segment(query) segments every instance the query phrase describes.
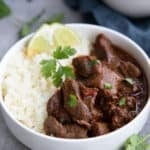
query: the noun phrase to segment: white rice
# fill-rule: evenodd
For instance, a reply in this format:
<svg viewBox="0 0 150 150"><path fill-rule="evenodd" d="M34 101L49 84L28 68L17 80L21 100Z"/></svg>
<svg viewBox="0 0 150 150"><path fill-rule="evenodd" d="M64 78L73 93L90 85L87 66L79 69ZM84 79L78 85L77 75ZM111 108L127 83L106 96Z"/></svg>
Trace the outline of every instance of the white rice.
<svg viewBox="0 0 150 150"><path fill-rule="evenodd" d="M44 58L48 58L48 55L44 54L36 56L33 60L27 59L24 56L23 51L18 51L14 58L13 55L6 66L5 74L4 72L5 77L3 81L3 90L4 102L15 118L30 128L31 128L39 132L43 132L43 121L44 121L46 116L47 116L46 108L46 104L51 95L56 91L55 87L52 83L50 79L46 80L42 76L40 70L40 66L39 62Z"/></svg>
<svg viewBox="0 0 150 150"><path fill-rule="evenodd" d="M4 102L8 108L9 110L15 118L28 127L38 132L43 133L44 133L43 124L44 121L47 116L46 106L47 102L52 95L53 95L56 90L55 86L52 83L51 79L46 80L41 74L40 69L40 64L39 64L42 59L48 59L49 55L46 53L40 54L36 56L32 59L27 59L24 55L23 49L19 51L15 51L7 59L8 60L4 70L4 79L2 83ZM70 64L72 60L67 60L69 61L62 61L63 64ZM84 40L84 45L85 45L84 49L87 49L87 44ZM77 54L82 54L80 50L79 50ZM82 50L84 53L85 55L85 51Z"/></svg>

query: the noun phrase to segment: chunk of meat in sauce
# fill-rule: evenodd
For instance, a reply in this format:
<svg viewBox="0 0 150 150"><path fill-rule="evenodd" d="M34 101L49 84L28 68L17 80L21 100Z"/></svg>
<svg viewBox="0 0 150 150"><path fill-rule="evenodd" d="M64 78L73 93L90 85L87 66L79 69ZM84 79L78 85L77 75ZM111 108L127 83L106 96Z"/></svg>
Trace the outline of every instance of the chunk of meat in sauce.
<svg viewBox="0 0 150 150"><path fill-rule="evenodd" d="M80 125L75 124L71 124L63 125L59 122L56 120L57 119L51 116L49 116L45 121L44 125L45 131L47 135L53 135L57 137L68 138L86 138L87 136L87 129L84 128L79 126Z"/></svg>
<svg viewBox="0 0 150 150"><path fill-rule="evenodd" d="M62 89L63 89L64 99L64 107L70 115L74 120L86 120L84 121L88 122L90 121L92 116L89 109L86 104L82 101L80 94L80 90L79 83L77 81L73 80L71 80L67 79L64 83ZM71 94L75 96L77 101L77 105L74 107L70 107L72 106L68 105L70 98L70 96Z"/></svg>
<svg viewBox="0 0 150 150"><path fill-rule="evenodd" d="M83 77L88 77L93 74L98 73L100 72L101 66L100 62L94 57L90 56L81 56L74 58L72 63L75 68L75 70L78 76L79 75Z"/></svg>
<svg viewBox="0 0 150 150"><path fill-rule="evenodd" d="M90 87L94 87L98 88L104 92L106 96L112 96L116 94L117 94L118 90L118 86L121 81L122 81L122 77L118 74L112 70L108 67L106 66L108 65L103 64L101 68L101 73L92 75L92 76L86 79L82 80L82 82L86 85ZM112 87L110 88L105 87L106 83L107 84L108 84Z"/></svg>
<svg viewBox="0 0 150 150"><path fill-rule="evenodd" d="M97 108L96 103L96 98L98 90L97 88L89 88L84 85L81 83L80 84L80 88L81 94L83 101L88 107L92 115L92 121L95 120L95 121L100 119L102 117L102 113L100 109Z"/></svg>
<svg viewBox="0 0 150 150"><path fill-rule="evenodd" d="M71 122L71 119L69 115L65 109L63 107L63 99L62 90L58 90L49 100L47 105L47 109L48 115L51 115L55 117L60 121L64 123L69 122Z"/></svg>
<svg viewBox="0 0 150 150"><path fill-rule="evenodd" d="M136 115L137 114L133 111L127 111L129 110L125 108L121 108L117 107L117 108L113 110L116 111L111 114L113 114L111 118L111 126L113 130L121 127L125 124L132 120Z"/></svg>
<svg viewBox="0 0 150 150"><path fill-rule="evenodd" d="M126 77L130 77L135 78L139 77L141 75L141 71L140 70L137 66L130 62L128 62L120 61L119 69L120 69L122 74Z"/></svg>
<svg viewBox="0 0 150 150"><path fill-rule="evenodd" d="M110 123L110 127L111 125L112 130L119 128L125 124L130 121L134 118L136 114L135 109L136 109L135 102L132 101L133 99L132 100L126 99L126 102L124 103L128 103L122 106L117 105L119 104L118 101L119 103L118 99L115 103L113 100L108 100L107 98L107 102L103 102L101 107L103 110L105 114L106 120L108 120ZM130 107L127 106L130 105Z"/></svg>
<svg viewBox="0 0 150 150"><path fill-rule="evenodd" d="M94 122L92 125L92 136L96 136L103 135L109 132L110 132L110 130L108 124L103 122Z"/></svg>
<svg viewBox="0 0 150 150"><path fill-rule="evenodd" d="M99 34L96 38L96 40L94 44L94 52L93 50L94 56L95 56L99 59L102 60L107 61L109 64L114 65L116 66L118 62L119 59L118 56L115 55L111 41L103 34Z"/></svg>
<svg viewBox="0 0 150 150"><path fill-rule="evenodd" d="M107 67L107 65L103 65L102 70L101 77L102 75L100 85L100 89L103 90L106 96L109 95L107 96L112 96L117 94L118 90L118 86L121 81L122 81L122 77L118 74L112 70ZM106 88L108 87L104 85L109 84L111 85L111 88Z"/></svg>
<svg viewBox="0 0 150 150"><path fill-rule="evenodd" d="M126 77L131 77L135 78L140 76L141 75L141 71L140 71L139 67L138 67L132 62L128 61L128 59L133 60L130 56L123 52L121 53L124 53L124 58L122 58L123 55L119 52L118 47L113 45L112 43L105 35L102 34L98 35L94 44L94 48L93 55L94 55L101 60L106 60L110 67L116 70L122 74ZM128 57L130 58L127 58Z"/></svg>

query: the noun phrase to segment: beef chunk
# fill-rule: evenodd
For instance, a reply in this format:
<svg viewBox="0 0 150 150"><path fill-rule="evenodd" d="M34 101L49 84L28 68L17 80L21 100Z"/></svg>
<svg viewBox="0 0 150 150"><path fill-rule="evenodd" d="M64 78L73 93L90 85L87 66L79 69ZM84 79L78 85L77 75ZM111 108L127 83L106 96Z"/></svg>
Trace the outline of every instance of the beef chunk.
<svg viewBox="0 0 150 150"><path fill-rule="evenodd" d="M77 125L78 124L73 124L63 125L54 118L55 117L49 116L46 120L44 126L46 134L51 135L53 135L57 137L68 138L86 138L87 136L87 129L84 128Z"/></svg>
<svg viewBox="0 0 150 150"><path fill-rule="evenodd" d="M118 58L119 59L115 53L113 47L113 46L110 40L103 34L99 34L96 38L96 40L94 44L94 55L100 59L101 60L106 60L107 62L113 66L114 64L116 67L117 63Z"/></svg>
<svg viewBox="0 0 150 150"><path fill-rule="evenodd" d="M69 125L65 125L65 126L67 133L67 138L84 138L88 137L87 132L88 130L87 129L80 126L76 124L73 124Z"/></svg>
<svg viewBox="0 0 150 150"><path fill-rule="evenodd" d="M131 94L133 90L134 86L135 85L130 85L130 84L123 80L123 81L119 83L118 88L118 94L121 96L127 96Z"/></svg>
<svg viewBox="0 0 150 150"><path fill-rule="evenodd" d="M91 115L90 111L86 104L82 101L80 94L80 92L79 83L77 81L73 80L71 80L67 79L64 83L62 89L63 89L64 99L64 107L74 120L84 120L88 122L90 121L92 116ZM76 106L72 107L68 104L70 99L70 96L71 94L75 96L77 101L76 104L77 102Z"/></svg>
<svg viewBox="0 0 150 150"><path fill-rule="evenodd" d="M106 96L112 96L116 94L117 94L118 90L118 86L121 81L122 81L122 77L107 66L108 65L103 64L102 66L101 73L97 74L95 74L87 79L81 81L84 83L84 84L90 87L94 87L98 88L104 92ZM109 89L108 90L105 86L105 84L109 84L113 87Z"/></svg>
<svg viewBox="0 0 150 150"><path fill-rule="evenodd" d="M127 54L123 52L120 52L120 48L112 44L112 43L105 35L101 34L99 34L96 39L96 41L94 45L94 55L98 57L101 60L106 60L109 65L109 66L117 71L118 70L120 70L122 74L126 77L131 77L135 78L140 76L141 75L141 71L140 70L132 61L128 61L128 60L133 60L133 58L131 59L131 57Z"/></svg>
<svg viewBox="0 0 150 150"><path fill-rule="evenodd" d="M118 90L118 86L119 84L122 80L121 76L112 70L110 69L109 68L107 65L103 65L102 70L101 76L100 89L102 89L104 91L105 95L112 96L116 94L117 94ZM105 84L106 84L109 83L112 87L111 89L107 89L105 86Z"/></svg>
<svg viewBox="0 0 150 150"><path fill-rule="evenodd" d="M51 115L55 117L60 121L64 123L69 122L71 122L71 119L69 115L65 109L63 107L63 97L62 92L63 91L59 90L49 99L47 106L47 109L48 115Z"/></svg>
<svg viewBox="0 0 150 150"><path fill-rule="evenodd" d="M137 78L138 77L141 75L141 71L140 70L137 66L132 63L128 61L129 62L121 61L120 64L119 68L124 76L127 77Z"/></svg>
<svg viewBox="0 0 150 150"><path fill-rule="evenodd" d="M110 124L111 129L114 130L121 127L125 124L132 120L135 117L136 113L136 99L133 97L125 97L125 104L123 105L119 105L120 98L117 97L116 99L109 98L103 97L105 98L101 99L100 104L101 108L103 111L105 115L104 118L105 116L104 120L108 121Z"/></svg>
<svg viewBox="0 0 150 150"><path fill-rule="evenodd" d="M87 77L95 73L96 73L100 72L101 66L100 62L94 57L90 56L80 56L73 59L73 65L75 69L77 74L83 77Z"/></svg>
<svg viewBox="0 0 150 150"><path fill-rule="evenodd" d="M118 107L117 105L111 104L109 108L109 118L111 118L111 126L113 130L121 127L125 124L132 120L135 116L135 112L134 114L133 112L128 110L128 107Z"/></svg>
<svg viewBox="0 0 150 150"><path fill-rule="evenodd" d="M112 120L111 125L112 129L114 130L121 127L133 119L136 115L136 113L131 111L132 112L129 112L125 109L121 109L121 111L119 110L116 112L121 113L121 114L116 115L118 114L116 114L112 116Z"/></svg>
<svg viewBox="0 0 150 150"><path fill-rule="evenodd" d="M94 87L99 89L100 88L101 78L101 74L94 74L88 78L83 79L79 80L85 85L88 87L92 87L90 88Z"/></svg>
<svg viewBox="0 0 150 150"><path fill-rule="evenodd" d="M85 86L81 83L80 84L80 89L83 101L88 107L92 115L92 121L95 120L97 120L101 118L102 117L102 113L101 110L98 109L96 105L96 98L98 90L97 88L89 88Z"/></svg>
<svg viewBox="0 0 150 150"><path fill-rule="evenodd" d="M55 117L51 116L47 116L49 117L45 120L44 127L45 131L47 135L53 135L57 137L64 137L65 133L66 135L66 130L61 123L57 121Z"/></svg>
<svg viewBox="0 0 150 150"><path fill-rule="evenodd" d="M127 96L129 97L126 97L126 107L128 107L128 109L136 111L136 98L131 96Z"/></svg>
<svg viewBox="0 0 150 150"><path fill-rule="evenodd" d="M110 132L110 130L107 123L101 122L94 122L92 125L92 130L91 131L93 136L97 136L105 134L109 132Z"/></svg>

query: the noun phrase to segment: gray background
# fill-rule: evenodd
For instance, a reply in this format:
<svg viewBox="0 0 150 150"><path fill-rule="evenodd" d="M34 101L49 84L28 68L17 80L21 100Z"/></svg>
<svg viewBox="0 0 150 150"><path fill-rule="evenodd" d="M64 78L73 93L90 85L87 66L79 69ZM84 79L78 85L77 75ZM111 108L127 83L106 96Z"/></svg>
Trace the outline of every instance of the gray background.
<svg viewBox="0 0 150 150"><path fill-rule="evenodd" d="M32 0L32 2L27 2L30 0L6 0L6 1L11 8L12 10L12 15L1 20L0 21L0 60L10 47L18 40L18 34L17 34L20 28L23 24L23 22L25 22L29 20L33 17L35 16L44 9L46 10L44 17L50 16L56 13L60 12L64 12L65 16L64 22L67 23L80 22L82 21L80 15L72 11L68 8L65 5L62 0ZM0 114L0 150L29 150L25 146L20 143L9 131L3 120L1 113ZM144 135L150 132L150 115L148 121L146 124L141 133Z"/></svg>

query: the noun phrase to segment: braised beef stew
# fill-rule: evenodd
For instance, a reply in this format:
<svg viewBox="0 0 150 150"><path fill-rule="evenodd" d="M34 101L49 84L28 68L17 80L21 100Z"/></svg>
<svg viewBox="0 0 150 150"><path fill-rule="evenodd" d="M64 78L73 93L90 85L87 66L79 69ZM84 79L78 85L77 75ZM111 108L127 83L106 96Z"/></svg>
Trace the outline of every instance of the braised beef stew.
<svg viewBox="0 0 150 150"><path fill-rule="evenodd" d="M146 80L144 74L142 70L139 66L135 59L128 54L121 48L115 45L103 34L99 34L96 38L95 42L93 45L93 49L90 56L79 56L73 59L72 63L76 76L76 80L70 79L66 79L63 84L61 88L49 99L47 106L48 117L45 121L44 126L45 131L47 135L52 135L56 137L69 138L84 138L98 136L108 133L121 127L129 122L141 111L144 106L146 102L147 96L147 89Z"/></svg>

